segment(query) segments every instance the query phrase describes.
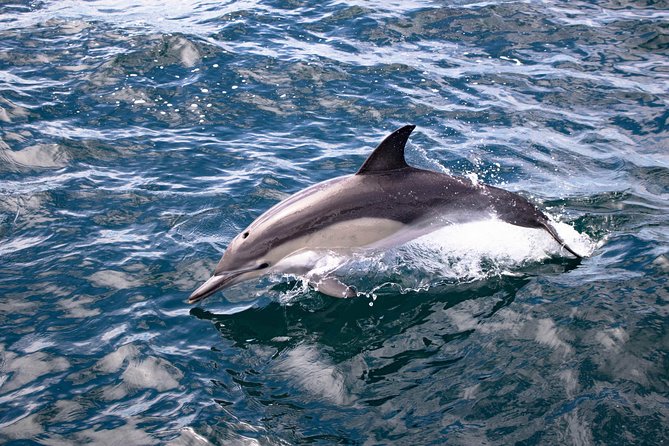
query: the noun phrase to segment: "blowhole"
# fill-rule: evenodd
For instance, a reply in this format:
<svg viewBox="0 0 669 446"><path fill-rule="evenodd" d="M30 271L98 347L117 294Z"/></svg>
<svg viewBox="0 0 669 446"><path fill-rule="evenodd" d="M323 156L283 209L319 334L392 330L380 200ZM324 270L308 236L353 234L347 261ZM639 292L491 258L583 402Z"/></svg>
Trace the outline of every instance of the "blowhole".
<svg viewBox="0 0 669 446"><path fill-rule="evenodd" d="M249 232L244 232L242 236L244 238L242 239L246 239L249 235Z"/></svg>

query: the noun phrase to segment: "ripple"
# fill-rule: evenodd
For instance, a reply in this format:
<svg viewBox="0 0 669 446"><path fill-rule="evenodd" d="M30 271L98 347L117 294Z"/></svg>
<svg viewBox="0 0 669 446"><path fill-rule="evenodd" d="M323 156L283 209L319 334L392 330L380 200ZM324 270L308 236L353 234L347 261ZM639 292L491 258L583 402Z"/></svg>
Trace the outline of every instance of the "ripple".
<svg viewBox="0 0 669 446"><path fill-rule="evenodd" d="M321 397L337 405L349 405L353 402L348 394L344 376L334 365L328 364L327 359L322 357L314 347L306 346L298 346L284 353L276 366L278 375L285 375L288 380L295 380L296 384L305 391Z"/></svg>
<svg viewBox="0 0 669 446"><path fill-rule="evenodd" d="M3 243L0 247L0 255L3 255L16 252L25 249L37 246L41 244L50 238L50 236L43 237L32 237L16 238L7 243Z"/></svg>
<svg viewBox="0 0 669 446"><path fill-rule="evenodd" d="M65 0L0 5L0 358L0 442L174 444L429 443L659 443L667 437L666 361L661 348L666 331L667 201L666 107L669 78L665 60L667 11L658 4L605 2L540 3L463 0L444 5L430 1L390 2L125 2ZM185 306L186 295L209 274L230 239L262 212L286 196L319 181L354 172L385 133L408 122L419 125L407 152L414 165L473 178L530 196L543 209L592 239L582 243L592 255L574 264L549 259L559 247L543 237L502 237L498 227L483 226L464 233L456 231L382 258L356 258L347 271L369 295L345 300L328 299L293 278L272 278L238 291L241 303L214 300L204 309ZM468 255L454 257L453 246Z"/></svg>
<svg viewBox="0 0 669 446"><path fill-rule="evenodd" d="M4 351L4 348L2 352L3 360L3 370L11 374L11 378L2 385L1 391L4 396L0 396L0 402L6 403L13 400L12 394L7 395L7 392L11 392L21 388L37 379L50 374L66 371L70 368L70 364L67 359L60 357L55 357L43 352L34 352L19 356L15 353L11 351ZM31 390L23 389L26 391L35 392L43 388L37 387Z"/></svg>

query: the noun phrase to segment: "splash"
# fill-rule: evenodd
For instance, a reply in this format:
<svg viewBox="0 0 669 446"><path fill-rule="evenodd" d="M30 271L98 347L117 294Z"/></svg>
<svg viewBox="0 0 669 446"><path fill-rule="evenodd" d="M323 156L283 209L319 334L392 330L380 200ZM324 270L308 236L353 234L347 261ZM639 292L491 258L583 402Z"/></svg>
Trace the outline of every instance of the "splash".
<svg viewBox="0 0 669 446"><path fill-rule="evenodd" d="M356 287L360 295L375 296L379 291L398 292L403 293L426 290L436 285L447 283L465 283L515 273L521 269L550 260L571 256L545 229L523 228L495 219L448 226L385 252L361 251L348 255L335 252L321 253L314 263L314 267L300 279L306 282L316 277L333 275ZM595 250L595 243L586 235L578 232L566 223L552 222L553 226L564 241L577 252L586 258ZM308 255L318 256L317 252Z"/></svg>

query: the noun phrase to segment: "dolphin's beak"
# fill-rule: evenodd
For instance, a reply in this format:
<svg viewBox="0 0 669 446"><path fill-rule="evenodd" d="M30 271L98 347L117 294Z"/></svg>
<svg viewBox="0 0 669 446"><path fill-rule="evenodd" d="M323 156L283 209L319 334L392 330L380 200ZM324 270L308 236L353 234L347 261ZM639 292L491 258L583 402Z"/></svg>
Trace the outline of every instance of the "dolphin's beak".
<svg viewBox="0 0 669 446"><path fill-rule="evenodd" d="M231 275L226 274L224 275L215 275L210 278L190 295L188 299L188 303L191 304L206 298L210 296L222 288L236 276L235 274Z"/></svg>
<svg viewBox="0 0 669 446"><path fill-rule="evenodd" d="M263 265L232 271L227 271L219 274L215 274L199 287L189 296L188 301L189 304L193 304L210 296L219 290L237 282L235 281L238 277L250 272L265 268L267 264L261 264Z"/></svg>
<svg viewBox="0 0 669 446"><path fill-rule="evenodd" d="M219 290L233 284L235 279L249 270L226 272L219 275L215 275L210 278L203 284L199 287L189 296L188 301L189 304L193 304L210 296Z"/></svg>

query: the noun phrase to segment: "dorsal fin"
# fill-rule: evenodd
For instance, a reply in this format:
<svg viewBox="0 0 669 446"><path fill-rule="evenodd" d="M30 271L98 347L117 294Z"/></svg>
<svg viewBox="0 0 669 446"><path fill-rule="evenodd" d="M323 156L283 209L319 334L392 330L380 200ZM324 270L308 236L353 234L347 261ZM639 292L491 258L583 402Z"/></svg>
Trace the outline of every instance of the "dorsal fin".
<svg viewBox="0 0 669 446"><path fill-rule="evenodd" d="M362 165L355 175L362 175L370 173L378 173L408 167L404 157L404 149L410 135L414 129L416 125L407 125L397 130L385 138L379 145L370 155Z"/></svg>

